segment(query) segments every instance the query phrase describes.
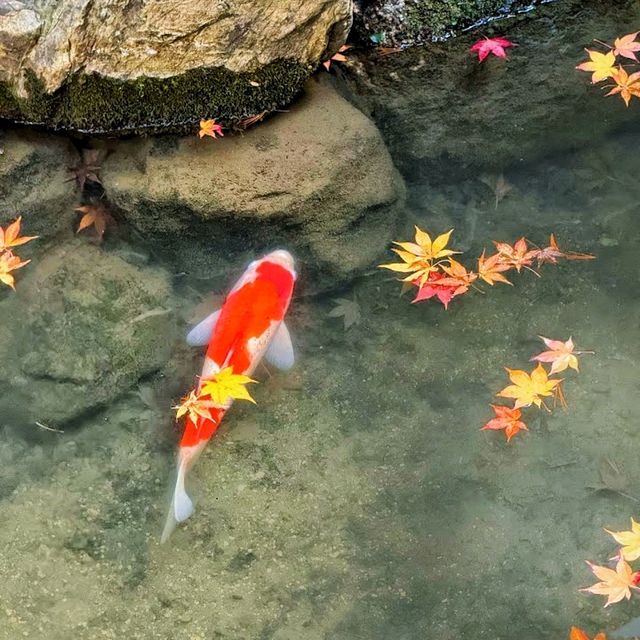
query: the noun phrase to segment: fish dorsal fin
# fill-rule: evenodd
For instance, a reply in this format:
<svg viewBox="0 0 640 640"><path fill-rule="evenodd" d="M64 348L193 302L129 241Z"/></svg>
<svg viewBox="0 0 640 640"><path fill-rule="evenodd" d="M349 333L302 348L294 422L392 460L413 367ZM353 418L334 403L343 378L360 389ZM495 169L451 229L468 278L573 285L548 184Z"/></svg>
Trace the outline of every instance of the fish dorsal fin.
<svg viewBox="0 0 640 640"><path fill-rule="evenodd" d="M265 360L277 368L283 370L288 370L293 367L295 360L290 334L286 325L282 322L275 333L269 346L265 354Z"/></svg>
<svg viewBox="0 0 640 640"><path fill-rule="evenodd" d="M199 323L190 330L186 337L187 344L191 346L204 346L208 344L220 314L221 310L217 310Z"/></svg>

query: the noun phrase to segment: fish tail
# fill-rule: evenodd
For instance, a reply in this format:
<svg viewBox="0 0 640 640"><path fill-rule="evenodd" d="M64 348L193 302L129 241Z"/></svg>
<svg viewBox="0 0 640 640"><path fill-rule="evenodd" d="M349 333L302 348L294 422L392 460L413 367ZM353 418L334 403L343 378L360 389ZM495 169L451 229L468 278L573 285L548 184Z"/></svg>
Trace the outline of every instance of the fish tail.
<svg viewBox="0 0 640 640"><path fill-rule="evenodd" d="M187 456L181 454L179 457L176 475L176 480L169 510L161 538L161 543L165 543L169 538L178 524L187 520L192 514L194 510L193 502L186 492L185 485L185 478L190 460Z"/></svg>

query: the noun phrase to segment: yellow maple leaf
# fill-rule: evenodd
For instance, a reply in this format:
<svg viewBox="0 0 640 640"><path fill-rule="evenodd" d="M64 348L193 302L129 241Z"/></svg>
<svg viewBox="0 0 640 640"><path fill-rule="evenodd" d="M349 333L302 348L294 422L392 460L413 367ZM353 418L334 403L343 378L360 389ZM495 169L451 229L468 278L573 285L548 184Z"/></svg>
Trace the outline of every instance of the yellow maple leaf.
<svg viewBox="0 0 640 640"><path fill-rule="evenodd" d="M550 379L541 364L537 364L539 365L529 374L521 370L506 369L513 384L506 387L496 395L515 399L514 409L516 409L534 404L539 408L543 403L542 398L553 395L562 379Z"/></svg>
<svg viewBox="0 0 640 640"><path fill-rule="evenodd" d="M28 264L31 260L23 261L17 256L8 250L0 255L0 281L15 290L15 280L11 273L11 272Z"/></svg>
<svg viewBox="0 0 640 640"><path fill-rule="evenodd" d="M623 558L628 561L631 562L640 558L640 523L636 522L631 517L631 531L626 531L616 532L605 529L622 547L621 552Z"/></svg>
<svg viewBox="0 0 640 640"><path fill-rule="evenodd" d="M199 137L202 138L205 136L209 136L215 139L218 135L224 137L223 129L221 125L217 123L215 119L204 119L200 121L200 129L198 133Z"/></svg>
<svg viewBox="0 0 640 640"><path fill-rule="evenodd" d="M580 70L592 72L592 84L616 75L617 70L614 66L616 61L616 57L612 51L607 52L606 54L593 50L586 49L587 54L589 55L590 61L579 64L575 67Z"/></svg>
<svg viewBox="0 0 640 640"><path fill-rule="evenodd" d="M202 395L197 394L195 390L191 390L188 394L181 399L181 404L176 406L172 407L176 412L176 420L187 414L193 422L197 422L199 418L203 418L213 420L211 413L211 409L216 408L216 404L210 399L203 399Z"/></svg>
<svg viewBox="0 0 640 640"><path fill-rule="evenodd" d="M202 380L201 393L202 396L209 396L216 406L223 407L227 405L230 400L237 399L250 401L255 404L254 400L251 396L246 388L247 383L255 383L256 381L247 376L240 374L233 374L233 367L226 367L208 379Z"/></svg>
<svg viewBox="0 0 640 640"><path fill-rule="evenodd" d="M638 589L637 585L639 572L633 572L630 566L620 554L615 570L587 562L591 570L600 581L588 588L581 589L581 591L607 596L607 601L605 607L631 597L631 589Z"/></svg>
<svg viewBox="0 0 640 640"><path fill-rule="evenodd" d="M432 240L429 234L423 231L416 226L414 242L394 242L400 249L392 249L401 259L402 263L391 263L378 266L396 272L410 274L401 280L407 282L416 282L421 288L426 283L431 272L438 270L435 261L441 258L460 253L446 248L453 229L439 236Z"/></svg>

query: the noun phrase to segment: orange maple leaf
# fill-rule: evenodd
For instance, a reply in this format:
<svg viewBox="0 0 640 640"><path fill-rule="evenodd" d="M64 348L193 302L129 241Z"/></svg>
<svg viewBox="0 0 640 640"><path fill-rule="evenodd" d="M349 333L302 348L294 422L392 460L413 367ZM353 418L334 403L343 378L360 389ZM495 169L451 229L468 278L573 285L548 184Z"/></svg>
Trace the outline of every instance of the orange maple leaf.
<svg viewBox="0 0 640 640"><path fill-rule="evenodd" d="M590 640L589 636L582 630L576 627L572 626L570 630L569 640ZM607 640L606 634L603 632L601 632L594 636L593 640Z"/></svg>
<svg viewBox="0 0 640 640"><path fill-rule="evenodd" d="M114 220L102 205L85 205L76 208L75 211L83 213L83 217L81 219L76 233L77 233L91 226L95 226L96 231L100 240L102 240L108 224Z"/></svg>
<svg viewBox="0 0 640 640"><path fill-rule="evenodd" d="M626 72L622 66L619 66L617 72L613 75L613 79L616 83L616 86L605 95L608 96L619 94L625 103L626 107L628 107L632 96L639 97L640 99L640 72L636 72L630 75Z"/></svg>
<svg viewBox="0 0 640 640"><path fill-rule="evenodd" d="M513 384L506 387L497 394L499 397L514 398L515 402L514 408L516 409L534 404L538 407L544 406L542 398L550 396L558 392L557 389L562 381L562 379L553 379L549 378L546 371L540 363L530 374L520 370L506 369Z"/></svg>
<svg viewBox="0 0 640 640"><path fill-rule="evenodd" d="M594 575L601 581L587 588L581 589L581 591L607 596L605 607L618 602L626 598L627 600L631 598L631 589L638 589L638 582L640 578L640 572L633 572L630 566L620 554L616 566L615 570L607 567L595 565L586 561Z"/></svg>
<svg viewBox="0 0 640 640"><path fill-rule="evenodd" d="M636 41L639 31L617 38L614 42L613 54L616 56L621 56L638 62L635 52L640 50L640 43Z"/></svg>
<svg viewBox="0 0 640 640"><path fill-rule="evenodd" d="M200 121L200 129L198 134L200 138L207 136L214 138L218 135L224 138L223 130L222 126L217 123L215 119L204 119Z"/></svg>
<svg viewBox="0 0 640 640"><path fill-rule="evenodd" d="M191 390L188 394L181 399L181 404L172 407L176 412L176 421L184 415L188 414L189 418L196 424L199 418L203 418L216 421L211 414L211 410L218 407L210 398L205 399L194 390Z"/></svg>
<svg viewBox="0 0 640 640"><path fill-rule="evenodd" d="M547 247L533 251L538 267L545 263L558 264L558 259L577 260L590 260L595 259L595 256L590 254L570 252L563 251L558 245L554 234L552 232L549 239L549 244Z"/></svg>
<svg viewBox="0 0 640 640"><path fill-rule="evenodd" d="M480 430L504 430L508 441L521 430L528 430L527 424L520 420L521 414L520 409L507 407L500 405L491 405L496 415L493 419L489 420Z"/></svg>
<svg viewBox="0 0 640 640"><path fill-rule="evenodd" d="M442 266L442 269L446 276L437 281L439 286L457 287L452 295L459 295L467 292L470 286L478 277L476 273L467 270L462 264L449 257L447 266Z"/></svg>
<svg viewBox="0 0 640 640"><path fill-rule="evenodd" d="M515 242L513 246L507 243L493 241L496 247L503 260L503 262L514 267L519 273L522 267L529 268L536 256L536 250L529 250L526 238L523 237Z"/></svg>
<svg viewBox="0 0 640 640"><path fill-rule="evenodd" d="M14 222L10 224L4 229L0 226L0 252L4 251L12 247L19 246L27 243L34 239L38 238L38 236L34 236L30 237L26 236L20 237L20 233L22 217L20 215Z"/></svg>
<svg viewBox="0 0 640 640"><path fill-rule="evenodd" d="M510 269L512 265L505 262L502 254L498 253L486 259L484 250L478 261L478 276L489 285L493 286L496 282L500 282L511 285L513 284L501 273Z"/></svg>
<svg viewBox="0 0 640 640"><path fill-rule="evenodd" d="M28 264L31 260L23 261L9 250L8 250L0 255L0 281L15 290L15 279L10 273Z"/></svg>

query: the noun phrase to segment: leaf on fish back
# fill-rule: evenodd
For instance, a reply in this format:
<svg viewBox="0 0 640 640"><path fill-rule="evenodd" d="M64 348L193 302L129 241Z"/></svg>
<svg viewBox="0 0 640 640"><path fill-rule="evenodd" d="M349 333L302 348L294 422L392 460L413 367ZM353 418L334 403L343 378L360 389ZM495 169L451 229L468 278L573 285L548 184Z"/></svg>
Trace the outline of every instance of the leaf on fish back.
<svg viewBox="0 0 640 640"><path fill-rule="evenodd" d="M330 311L328 315L335 318L342 317L345 331L350 328L350 327L361 323L361 309L360 305L355 298L353 300L342 298L335 299L336 306Z"/></svg>

